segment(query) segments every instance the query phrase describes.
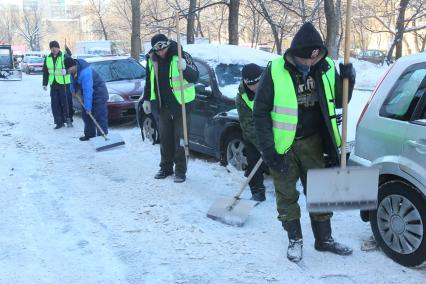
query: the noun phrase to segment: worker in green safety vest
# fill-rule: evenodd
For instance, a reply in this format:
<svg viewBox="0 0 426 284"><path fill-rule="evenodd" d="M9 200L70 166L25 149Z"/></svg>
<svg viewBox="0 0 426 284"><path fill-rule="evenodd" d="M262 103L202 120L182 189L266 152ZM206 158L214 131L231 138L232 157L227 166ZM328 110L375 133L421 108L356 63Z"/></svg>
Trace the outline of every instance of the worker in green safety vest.
<svg viewBox="0 0 426 284"><path fill-rule="evenodd" d="M160 150L161 156L160 169L154 178L157 179L162 179L174 174L174 182L180 183L185 181L187 168L185 152L181 142L183 139L183 119L181 105L183 102L186 107L187 126L189 126L189 105L195 98L195 88L194 83L198 80L199 74L198 70L191 57L187 52L182 52L182 57L180 61L178 55L177 42L168 39L164 34L157 34L151 40L152 49L148 52L147 59L145 89L144 87L143 107L145 114L150 114L151 110L159 118ZM179 79L179 70L182 70L184 82L184 101L182 101L181 90L181 83Z"/></svg>
<svg viewBox="0 0 426 284"><path fill-rule="evenodd" d="M239 86L238 93L235 100L237 110L244 143L247 160L247 167L245 171L245 176L248 177L261 156L256 138L256 134L253 116L253 110L255 93L262 73L262 68L256 64L252 63L243 66L242 72L242 81ZM265 201L265 196L264 175L263 177L264 167L261 166L254 174L249 182L249 185L252 195L251 199L260 202Z"/></svg>
<svg viewBox="0 0 426 284"><path fill-rule="evenodd" d="M69 49L65 46L67 53L63 53L60 49L59 43L54 40L49 43L51 53L45 58L43 66L43 88L46 92L48 84L50 86L51 108L54 119L55 126L54 129L58 129L64 126L65 122L68 128L72 126L72 118L73 114L72 99L69 88L70 80L70 75L65 72L64 59L71 56Z"/></svg>
<svg viewBox="0 0 426 284"><path fill-rule="evenodd" d="M306 187L307 170L317 168L325 168L325 155L332 165L339 165L339 149L341 142L336 115L336 108L342 107L342 86L343 78L349 78L350 92L351 96L355 81L355 70L351 64L345 65L340 64L340 73L336 72L335 64L331 58L327 57L328 52L319 33L311 23L307 22L299 29L292 41L290 48L286 50L284 55L270 62L261 79L256 94L253 113L255 122L256 134L263 158L271 171L275 188L278 217L287 233L289 241L287 252L287 258L295 263L302 259L302 252L303 242L300 219L301 215L298 203L299 193L296 187L297 181L301 180L305 194L310 189ZM315 239L315 249L319 251L326 251L341 255L348 255L353 252L350 248L335 241L331 235L331 225L330 220L333 213L310 214L311 224Z"/></svg>

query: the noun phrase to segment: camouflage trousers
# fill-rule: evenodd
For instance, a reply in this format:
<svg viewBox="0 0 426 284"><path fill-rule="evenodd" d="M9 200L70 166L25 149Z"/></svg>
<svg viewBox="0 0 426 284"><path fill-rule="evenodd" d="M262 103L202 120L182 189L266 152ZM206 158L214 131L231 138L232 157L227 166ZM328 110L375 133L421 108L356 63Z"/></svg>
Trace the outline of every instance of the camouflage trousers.
<svg viewBox="0 0 426 284"><path fill-rule="evenodd" d="M307 172L309 169L320 168L325 168L325 163L323 153L323 148L321 136L318 134L298 140L295 140L290 151L287 153L288 157L288 172L282 173L271 170L276 194L276 201L278 214L278 219L283 222L292 221L301 217L300 207L298 203L299 193L296 188L297 181L300 179L302 183L304 193L306 196L307 185L306 187L307 177ZM321 222L329 220L332 216L332 212L328 213L311 213L310 216L313 220Z"/></svg>

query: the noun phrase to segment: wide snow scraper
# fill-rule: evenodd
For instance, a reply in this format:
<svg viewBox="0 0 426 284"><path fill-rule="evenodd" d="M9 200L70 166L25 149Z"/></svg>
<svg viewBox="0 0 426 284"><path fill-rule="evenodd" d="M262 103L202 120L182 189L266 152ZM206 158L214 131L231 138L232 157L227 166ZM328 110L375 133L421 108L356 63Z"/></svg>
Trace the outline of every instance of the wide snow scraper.
<svg viewBox="0 0 426 284"><path fill-rule="evenodd" d="M251 172L247 178L241 186L240 190L235 197L228 197L224 196L217 198L207 213L207 217L229 225L241 227L246 221L252 208L256 206L259 202L257 201L242 199L240 197L245 188L258 169L262 163L262 158L260 158Z"/></svg>
<svg viewBox="0 0 426 284"><path fill-rule="evenodd" d="M90 139L90 141L97 151L101 151L113 148L122 145L126 144L125 143L124 139L118 134L105 134L105 133L91 113L87 113L94 123L99 131L101 132L102 136L98 136ZM75 96L79 102L82 106L84 112L84 106L83 102L80 97L80 92L78 92Z"/></svg>
<svg viewBox="0 0 426 284"><path fill-rule="evenodd" d="M307 178L307 208L309 212L327 212L335 210L354 209L358 209L369 210L377 208L378 184L379 170L375 168L346 167L346 149L348 100L349 82L346 77L343 81L343 110L342 133L341 158L341 163L340 168L317 169L309 170ZM344 63L349 64L350 25L351 21L351 0L347 0L347 6L345 40L345 50Z"/></svg>

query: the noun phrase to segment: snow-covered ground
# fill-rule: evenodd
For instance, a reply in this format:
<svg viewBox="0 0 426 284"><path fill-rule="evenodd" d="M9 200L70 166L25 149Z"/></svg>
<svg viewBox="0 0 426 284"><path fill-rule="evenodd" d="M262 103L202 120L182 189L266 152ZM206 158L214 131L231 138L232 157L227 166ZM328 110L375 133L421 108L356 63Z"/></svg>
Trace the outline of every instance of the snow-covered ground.
<svg viewBox="0 0 426 284"><path fill-rule="evenodd" d="M303 265L296 265L286 260L287 237L276 217L275 203L272 182L267 178L267 201L253 209L247 223L241 228L224 225L207 218L205 214L217 196L222 194L232 196L238 190L244 176L238 172L227 173L219 163L191 157L187 182L176 185L171 178L159 181L153 179L159 164L159 146L141 141L140 130L135 126L115 127L110 130L121 134L127 143L124 147L100 153L95 152L90 143L78 141L84 125L78 116L72 128L53 129L49 94L41 90L41 76L23 76L22 82L0 82L0 261L0 283L364 283L425 283L426 269L408 269L393 262L380 251L364 252L360 250L361 241L370 237L370 226L360 220L358 212L336 212L332 221L335 239L353 247L353 256L343 257L315 251L307 212L303 211L302 224L305 239ZM369 97L368 92L360 92L354 109L359 109ZM355 111L351 114L351 121L356 120ZM301 207L305 207L304 198L300 198ZM247 198L251 195L247 192L243 195Z"/></svg>

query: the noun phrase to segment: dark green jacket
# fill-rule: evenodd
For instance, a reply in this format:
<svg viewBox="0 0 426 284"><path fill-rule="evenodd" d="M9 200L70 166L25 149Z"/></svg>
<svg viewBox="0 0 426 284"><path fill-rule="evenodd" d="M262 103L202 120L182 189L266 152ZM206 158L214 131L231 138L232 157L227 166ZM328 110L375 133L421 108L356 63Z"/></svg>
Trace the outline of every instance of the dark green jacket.
<svg viewBox="0 0 426 284"><path fill-rule="evenodd" d="M242 94L247 93L250 100L254 100L254 93L250 92L250 90L246 90L242 82L239 87L237 96L236 97L236 108L238 112L241 129L242 129L243 139L251 143L258 149L259 149L256 138L256 133L252 110L249 107L242 98Z"/></svg>

